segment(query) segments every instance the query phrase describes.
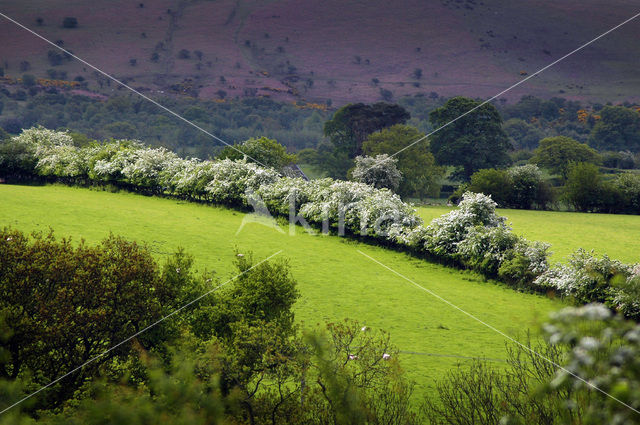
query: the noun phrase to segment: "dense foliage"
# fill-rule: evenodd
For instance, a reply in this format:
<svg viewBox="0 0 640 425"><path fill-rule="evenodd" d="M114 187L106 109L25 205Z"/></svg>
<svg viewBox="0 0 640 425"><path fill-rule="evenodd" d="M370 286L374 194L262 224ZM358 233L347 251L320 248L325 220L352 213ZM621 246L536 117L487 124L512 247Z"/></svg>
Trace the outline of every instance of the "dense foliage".
<svg viewBox="0 0 640 425"><path fill-rule="evenodd" d="M350 172L352 180L370 185L376 188L386 188L396 192L402 179L402 174L398 169L396 165L398 161L386 154L381 154L373 157L367 156L359 156L355 158L355 168Z"/></svg>
<svg viewBox="0 0 640 425"><path fill-rule="evenodd" d="M262 137L260 138L252 138L234 146L226 146L217 156L218 159L230 159L235 160L244 159L250 162L254 162L262 166L274 168L280 170L287 165L293 163L296 159L295 155L288 154L286 148L275 140Z"/></svg>
<svg viewBox="0 0 640 425"><path fill-rule="evenodd" d="M536 165L528 164L527 165L512 167L506 170L489 169L476 172L472 175L470 184L464 187L469 191L491 195L493 200L501 207L525 209L537 208L545 209L549 203L553 201L553 195L549 183L544 180L541 172Z"/></svg>
<svg viewBox="0 0 640 425"><path fill-rule="evenodd" d="M502 128L502 119L496 107L491 104L482 104L478 101L462 97L455 97L447 101L443 106L432 111L429 116L431 122L434 128L441 128L438 132L431 136L431 150L439 164L458 167L460 176L465 180L469 180L472 174L477 170L508 165L510 161L507 151L510 147L507 135Z"/></svg>
<svg viewBox="0 0 640 425"><path fill-rule="evenodd" d="M553 172L561 175L565 180L568 176L568 172L569 168L572 163L585 162L596 164L600 163L600 157L596 151L587 145L566 137L561 136L542 139L539 143L539 147L535 151L531 161L542 167L547 168Z"/></svg>
<svg viewBox="0 0 640 425"><path fill-rule="evenodd" d="M410 145L426 136L413 127L405 125L398 124L367 136L362 148L367 155L387 154L397 158L398 168L404 177L398 188L398 192L402 197L423 198L429 196L438 197L441 185L440 181L444 175L444 168L436 165L435 160L429 149L429 142L425 139L411 146Z"/></svg>
<svg viewBox="0 0 640 425"><path fill-rule="evenodd" d="M95 139L122 138L133 138L143 140L150 145L166 147L184 156L193 155L206 158L215 156L224 146L199 130L171 116L150 102L132 95L117 94L109 98L71 93L50 87L43 90L34 90L34 94L20 90L12 93L5 89L0 90L0 126L11 133L17 134L23 128L39 125L55 129L65 129L86 134ZM322 138L322 126L328 115L324 110L304 108L295 104L274 101L266 98L250 98L220 101L170 97L166 96L155 100L192 122L229 143L238 143L260 134L276 139L292 150L315 146L318 140Z"/></svg>
<svg viewBox="0 0 640 425"><path fill-rule="evenodd" d="M30 377L33 384L44 385L56 378L62 370L70 370L80 365L154 322L175 307L190 288L174 286L174 282L161 276L149 253L138 245L113 236L105 240L98 247L89 247L82 243L75 248L69 240L56 241L52 234L45 236L37 234L31 239L17 231L5 229L0 232L0 309L5 336L0 343L0 348L5 352L0 365L0 377L11 379ZM56 386L47 393L47 403L57 405L71 396L82 384L86 377L94 374L101 363L126 359L131 353L132 345L128 344L110 352ZM147 349L151 349L170 338L172 332L165 326L158 326L155 330L144 335L137 342Z"/></svg>

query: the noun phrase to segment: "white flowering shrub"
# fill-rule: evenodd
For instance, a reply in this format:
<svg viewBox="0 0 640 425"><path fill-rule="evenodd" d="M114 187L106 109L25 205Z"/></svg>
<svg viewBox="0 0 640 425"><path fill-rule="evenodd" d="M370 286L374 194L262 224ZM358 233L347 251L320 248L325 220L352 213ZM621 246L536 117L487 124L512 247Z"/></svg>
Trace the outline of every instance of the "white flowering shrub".
<svg viewBox="0 0 640 425"><path fill-rule="evenodd" d="M206 190L206 186L213 180L215 172L215 167L211 161L201 161L197 159L189 159L187 160L177 159L167 165L160 175L160 180L164 188L169 192L187 199L196 199L200 200L207 199L208 192Z"/></svg>
<svg viewBox="0 0 640 425"><path fill-rule="evenodd" d="M539 287L533 283L538 276L546 272L549 268L548 260L550 244L536 241L530 242L523 238L519 238L513 248L507 252L498 270L498 276L504 281L519 288L529 290L539 290Z"/></svg>
<svg viewBox="0 0 640 425"><path fill-rule="evenodd" d="M143 188L147 188L158 189L161 185L160 176L164 170L172 166L174 162L179 161L178 157L173 153L163 148L145 148L133 150L122 151L123 166L121 172L124 177L129 184ZM115 157L120 159L120 153Z"/></svg>
<svg viewBox="0 0 640 425"><path fill-rule="evenodd" d="M619 307L611 304L614 299L621 296L620 291L616 286L623 286L633 278L634 267L611 259L605 255L599 258L594 253L580 249L571 255L567 264L557 264L536 278L534 284L542 288L553 289L563 296L573 298L577 302L581 304L592 302L608 303L611 307Z"/></svg>
<svg viewBox="0 0 640 425"><path fill-rule="evenodd" d="M421 219L415 214L415 210L401 200L398 196L387 190L379 190L362 183L335 181L331 179L321 179L313 182L306 186L303 196L308 201L300 206L299 214L309 222L319 224L325 222L331 227L343 229L352 233L376 237L387 238L391 229L395 229L393 233L398 233L398 228L404 226L413 227L421 223Z"/></svg>
<svg viewBox="0 0 640 425"><path fill-rule="evenodd" d="M548 385L548 391L558 391L567 402L557 405L569 414L575 413L575 402L566 399L567 390L571 393L573 400L588 400L580 419L583 424L631 424L638 423L638 415L636 411L640 408L640 325L623 319L618 315L613 315L609 309L601 304L589 304L581 307L565 309L553 315L551 322L543 326L549 343L563 347L567 352L567 358L563 365L563 369L557 369L555 378ZM593 390L594 384L602 393ZM574 379L577 375L582 379Z"/></svg>
<svg viewBox="0 0 640 425"><path fill-rule="evenodd" d="M456 258L459 245L468 235L470 230L478 226L485 227L503 227L507 229L505 223L506 219L497 215L495 209L497 204L488 195L466 192L463 196L458 208L440 217L433 220L427 228L427 236L424 247L430 253L436 256L446 258Z"/></svg>
<svg viewBox="0 0 640 425"><path fill-rule="evenodd" d="M352 179L357 182L367 184L377 188L386 188L395 192L398 188L402 178L402 174L397 167L397 160L387 154L381 154L374 157L364 156L357 156L355 159L355 166L351 174Z"/></svg>
<svg viewBox="0 0 640 425"><path fill-rule="evenodd" d="M50 148L60 146L73 146L73 139L67 132L55 131L40 127L32 128L31 129L23 130L21 134L13 138L13 141L25 146L27 150L33 153L35 157L39 160L46 156Z"/></svg>
<svg viewBox="0 0 640 425"><path fill-rule="evenodd" d="M526 209L530 209L535 202L539 200L539 194L540 188L544 183L544 179L541 171L535 164L527 164L525 165L512 167L506 171L511 179L512 187L512 191L510 203L512 207Z"/></svg>
<svg viewBox="0 0 640 425"><path fill-rule="evenodd" d="M292 210L294 214L297 214L301 206L310 202L316 198L313 194L322 183L327 184L331 179L308 181L301 178L282 177L276 180L273 184L261 186L257 191L257 195L261 197L267 207L272 213L284 216L288 216Z"/></svg>
<svg viewBox="0 0 640 425"><path fill-rule="evenodd" d="M81 150L72 145L55 145L41 150L41 156L37 163L36 168L40 175L46 176L69 177L77 177L88 174L85 158L80 157Z"/></svg>
<svg viewBox="0 0 640 425"><path fill-rule="evenodd" d="M134 163L138 158L138 151L143 149L143 145L138 141L120 140L105 145L100 153L92 160L93 164L90 171L90 176L99 181L112 182L126 182L126 178L122 172L124 168Z"/></svg>
<svg viewBox="0 0 640 425"><path fill-rule="evenodd" d="M510 251L511 252L518 242L518 237L507 228L503 226L493 227L476 226L470 229L464 239L457 244L457 250L458 258L466 265L484 273L491 275L495 275Z"/></svg>
<svg viewBox="0 0 640 425"><path fill-rule="evenodd" d="M240 206L249 206L246 195L247 190L255 192L263 185L271 184L276 181L279 177L278 173L274 170L261 167L253 163L248 163L243 160L235 161L224 159L224 160L212 162L213 169L212 170L213 179L209 182L205 188L208 197L211 201L224 204Z"/></svg>

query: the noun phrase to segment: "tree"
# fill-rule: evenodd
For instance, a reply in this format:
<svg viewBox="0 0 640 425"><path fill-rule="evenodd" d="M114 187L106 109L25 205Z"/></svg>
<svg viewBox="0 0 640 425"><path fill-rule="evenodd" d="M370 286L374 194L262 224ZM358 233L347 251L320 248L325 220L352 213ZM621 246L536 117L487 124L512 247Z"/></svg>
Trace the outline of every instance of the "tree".
<svg viewBox="0 0 640 425"><path fill-rule="evenodd" d="M429 196L437 196L440 189L440 181L445 171L436 165L434 157L429 151L429 143L425 141L418 143L399 153L398 152L425 135L412 126L397 124L369 136L363 145L363 151L368 155L377 155L384 154L393 155L397 153L394 157L398 161L397 166L403 178L398 188L398 193L402 196L408 196L422 198Z"/></svg>
<svg viewBox="0 0 640 425"><path fill-rule="evenodd" d="M0 359L0 377L11 381L31 374L36 384L43 385L81 365L172 311L182 299L183 288L170 279L161 278L157 271L157 265L147 250L134 243L112 235L93 248L82 241L73 245L69 239L58 241L52 235L33 234L32 239L18 231L4 228L0 233L0 309L8 329L8 337L0 339L0 347L8 353ZM125 359L132 351L133 344L129 342L107 353L51 388L40 402L53 407L72 396L87 378L95 375L100 365L112 359ZM171 323L164 323L137 338L137 343L147 350L172 336Z"/></svg>
<svg viewBox="0 0 640 425"><path fill-rule="evenodd" d="M271 167L277 170L281 169L285 166L295 162L296 156L292 154L288 154L286 148L275 140L264 137L252 138L240 144L234 146L234 148L228 146L223 149L217 157L219 159L224 159L226 158L234 160L245 159L250 162L256 162L260 165Z"/></svg>
<svg viewBox="0 0 640 425"><path fill-rule="evenodd" d="M32 152L27 145L16 140L6 138L0 142L0 174L4 177L11 177L16 178L29 177L33 176L37 161Z"/></svg>
<svg viewBox="0 0 640 425"><path fill-rule="evenodd" d="M78 26L78 22L77 18L73 17L65 17L63 20L63 28L65 28L70 29L75 28Z"/></svg>
<svg viewBox="0 0 640 425"><path fill-rule="evenodd" d="M462 97L456 97L448 100L442 107L436 109L429 114L430 121L435 128L442 128L431 136L431 149L438 163L459 167L458 173L465 180L469 180L472 174L478 170L506 166L510 161L507 151L510 147L507 136L502 129L502 120L498 111L492 104L485 104L469 114L472 109L479 106L481 102Z"/></svg>
<svg viewBox="0 0 640 425"><path fill-rule="evenodd" d="M330 138L336 149L347 153L351 159L362 154L362 144L368 135L374 132L393 125L406 122L411 116L402 106L380 102L372 105L366 105L362 103L354 104L349 104L339 109L324 126L324 135Z"/></svg>
<svg viewBox="0 0 640 425"><path fill-rule="evenodd" d="M587 145L570 138L563 136L557 136L555 137L549 137L541 140L538 148L534 151L534 155L530 161L557 174L559 174L566 180L568 176L569 168L571 163L584 162L595 164L600 163L600 157L598 153Z"/></svg>
<svg viewBox="0 0 640 425"><path fill-rule="evenodd" d="M531 124L519 118L512 118L504 122L503 129L508 136L510 142L515 149L535 149L538 145L539 141L544 137L543 131Z"/></svg>
<svg viewBox="0 0 640 425"><path fill-rule="evenodd" d="M538 167L532 164L513 167L507 170L512 184L512 191L509 203L512 208L531 209L534 204L539 208L546 208L547 204L553 201L553 194L550 185L544 180L541 172Z"/></svg>
<svg viewBox="0 0 640 425"><path fill-rule="evenodd" d="M397 159L393 158L386 154L382 154L374 157L364 156L359 156L355 158L355 168L351 171L352 179L358 182L368 184L377 188L387 188L393 191L397 190L403 176L396 166Z"/></svg>
<svg viewBox="0 0 640 425"><path fill-rule="evenodd" d="M495 202L501 207L507 207L512 196L513 188L513 182L508 172L504 170L489 169L480 170L472 175L470 184L468 190L478 193L482 193L486 195L490 195Z"/></svg>
<svg viewBox="0 0 640 425"><path fill-rule="evenodd" d="M24 87L31 87L35 86L36 82L36 79L34 75L30 74L24 74L22 78L22 82Z"/></svg>
<svg viewBox="0 0 640 425"><path fill-rule="evenodd" d="M603 189L601 176L598 167L591 163L580 162L573 164L569 167L568 176L565 188L565 196L567 201L579 211L585 212L597 210L602 204Z"/></svg>
<svg viewBox="0 0 640 425"><path fill-rule="evenodd" d="M626 150L637 151L640 147L640 115L637 111L621 106L605 106L599 113L601 117L592 129L590 143L597 148L601 150L606 150L621 151Z"/></svg>

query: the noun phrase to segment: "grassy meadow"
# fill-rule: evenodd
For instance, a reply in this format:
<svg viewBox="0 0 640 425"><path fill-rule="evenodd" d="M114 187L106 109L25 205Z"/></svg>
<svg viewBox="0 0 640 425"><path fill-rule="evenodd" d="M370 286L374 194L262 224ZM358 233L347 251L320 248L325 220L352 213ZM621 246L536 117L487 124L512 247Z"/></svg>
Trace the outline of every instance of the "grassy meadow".
<svg viewBox="0 0 640 425"><path fill-rule="evenodd" d="M27 231L53 229L59 237L70 236L76 240L83 238L93 244L112 232L145 243L159 259L181 246L194 255L197 268L215 271L222 281L232 276L234 249L244 252L251 251L260 259L282 250L280 257L288 259L302 295L296 307L297 319L307 328L320 322L355 319L370 327L383 328L391 333L392 340L403 353L402 361L411 378L420 383L415 390L419 394L430 391L436 378L457 364L468 362L470 356L504 360L504 338L381 267L356 251L360 250L488 323L513 336L521 335L529 328L535 332L551 311L562 307L561 302L540 296L519 293L501 285L484 281L476 275L429 263L401 253L334 236L309 235L299 226L292 237L286 227L282 232L260 223L248 223L239 231L244 215L238 211L192 203L124 193L113 193L60 186L22 186L0 185L0 225Z"/></svg>
<svg viewBox="0 0 640 425"><path fill-rule="evenodd" d="M562 261L578 248L592 249L599 254L606 254L610 257L629 263L640 262L640 216L635 215L607 214L591 214L568 212L516 210L512 209L500 209L497 213L507 217L507 221L516 233L530 240L536 240L551 243L552 261ZM418 214L427 222L451 210L451 207L441 206L427 206L418 208Z"/></svg>

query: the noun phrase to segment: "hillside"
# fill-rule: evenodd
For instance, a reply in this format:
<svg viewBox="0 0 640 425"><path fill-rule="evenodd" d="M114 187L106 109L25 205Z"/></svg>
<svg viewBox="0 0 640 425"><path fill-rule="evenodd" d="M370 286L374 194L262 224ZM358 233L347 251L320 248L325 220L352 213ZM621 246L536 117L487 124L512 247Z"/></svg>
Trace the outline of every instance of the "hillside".
<svg viewBox="0 0 640 425"><path fill-rule="evenodd" d="M151 95L170 92L195 97L215 99L266 95L279 100L338 105L354 101L372 101L419 93L444 95L491 96L638 12L635 0L582 0L513 2L505 0L405 0L401 2L367 1L217 0L153 0L95 2L51 0L45 3L34 0L15 2L1 0L1 11L112 75ZM640 46L635 39L640 23L636 20L505 96L512 99L528 93L550 98L555 95L589 101L639 100L640 78L637 73ZM0 27L0 62L6 76L16 78L25 73L68 80L83 77L89 90L109 95L119 89L78 62L51 55L54 48L3 18ZM78 28L62 28L64 17L77 17Z"/></svg>
<svg viewBox="0 0 640 425"><path fill-rule="evenodd" d="M339 321L346 318L355 319L368 326L386 329L402 353L402 363L411 378L418 382L416 392L419 396L433 390L434 381L457 364L468 364L472 357L484 357L499 362L505 358L504 338L375 264L357 252L360 250L433 291L463 309L512 336L523 336L527 329L537 332L539 325L548 318L548 313L561 307L562 303L541 296L521 293L483 280L475 274L461 272L386 249L363 244L339 237L308 235L299 227L294 237L261 224L249 223L240 229L244 215L237 211L191 203L124 193L111 193L59 186L22 186L0 185L0 226L8 225L23 231L55 229L57 236L72 236L76 241L82 238L93 244L112 233L145 243L157 257L163 257L181 246L194 256L198 270L214 270L220 280L227 279L233 270L234 247L262 258L279 251L290 261L292 273L298 282L301 296L296 306L297 319L307 329L325 321Z"/></svg>

